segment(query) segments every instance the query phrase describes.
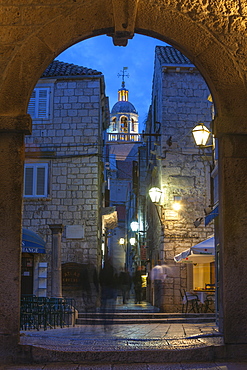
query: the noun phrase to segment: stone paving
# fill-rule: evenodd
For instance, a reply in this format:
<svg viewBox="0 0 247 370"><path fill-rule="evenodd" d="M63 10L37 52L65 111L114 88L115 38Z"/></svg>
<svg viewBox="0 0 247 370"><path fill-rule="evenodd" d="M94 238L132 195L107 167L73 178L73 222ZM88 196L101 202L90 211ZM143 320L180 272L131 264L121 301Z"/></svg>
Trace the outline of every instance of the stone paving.
<svg viewBox="0 0 247 370"><path fill-rule="evenodd" d="M208 323L176 323L120 324L107 324L103 322L99 325L79 325L54 329L21 331L20 344L31 346L34 357L34 364L22 365L0 365L0 370L100 370L208 370L247 370L247 362L234 362L212 361L212 348L221 348L223 344L223 338L214 322ZM146 311L152 309L146 302L140 306L129 304L125 307L121 305L118 309L125 310L142 310ZM52 362L49 357L50 352L57 354L57 359ZM187 359L183 356L187 353ZM174 355L169 356L170 352Z"/></svg>
<svg viewBox="0 0 247 370"><path fill-rule="evenodd" d="M23 365L1 366L0 367L1 370L247 370L247 363L231 362L218 362L212 363L206 362L200 363L180 363L174 364L168 363L142 364L144 363L128 364L104 364L100 365L88 364L79 365L81 364L56 363L33 365Z"/></svg>
<svg viewBox="0 0 247 370"><path fill-rule="evenodd" d="M198 324L189 324L167 324L111 325L87 325L38 331L33 330L21 332L21 344L34 346L49 350L74 352L101 352L110 353L109 351L119 351L123 354L127 352L127 355L134 351L147 351L156 349L160 350L165 349L191 349L195 348L222 344L222 337L214 323ZM53 362L45 361L39 364L19 365L5 365L0 366L1 370L100 370L198 370L247 370L247 362L204 362L187 362L183 362L179 357L177 363L167 363L162 361L155 363L151 360L140 361L133 363L124 360L117 363L110 356L108 364L106 359L101 363L73 361L57 362Z"/></svg>
<svg viewBox="0 0 247 370"><path fill-rule="evenodd" d="M109 325L78 325L74 327L43 330L38 331L34 330L21 332L21 344L28 345L32 345L63 351L85 351L89 350L93 351L110 350L129 350L146 349L179 348L195 346L216 345L223 344L222 337L214 323L206 323L204 324L167 324Z"/></svg>

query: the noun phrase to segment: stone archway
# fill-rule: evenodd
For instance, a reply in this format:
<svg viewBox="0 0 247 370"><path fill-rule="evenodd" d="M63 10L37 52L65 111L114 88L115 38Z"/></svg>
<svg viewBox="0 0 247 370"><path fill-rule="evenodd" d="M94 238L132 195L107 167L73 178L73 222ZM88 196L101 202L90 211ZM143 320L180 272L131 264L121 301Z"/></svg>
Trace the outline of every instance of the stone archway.
<svg viewBox="0 0 247 370"><path fill-rule="evenodd" d="M224 294L221 315L224 321L224 333L225 343L235 344L241 343L246 345L247 329L245 310L247 299L244 293L246 282L244 271L247 262L244 248L247 238L245 200L247 196L246 184L247 172L246 157L247 101L245 63L247 51L246 32L246 20L244 16L247 6L234 1L223 0L215 5L210 5L208 1L155 0L122 0L87 0L80 4L66 0L61 5L34 5L30 7L28 1L23 1L21 6L1 6L2 13L7 15L3 28L1 69L0 76L0 148L1 152L0 165L1 177L0 184L2 191L0 197L1 210L0 217L1 254L2 266L0 274L0 298L3 303L0 324L1 328L0 343L0 358L9 359L16 355L18 349L19 327L19 297L20 253L21 215L22 179L24 156L24 134L31 131L31 119L26 113L28 101L33 87L47 65L66 48L81 40L101 34L111 34L116 45L123 45L137 33L160 39L169 43L183 52L198 68L207 82L212 93L217 110L217 117L215 121L215 134L219 137L220 155L220 240L223 250L221 264L221 282Z"/></svg>

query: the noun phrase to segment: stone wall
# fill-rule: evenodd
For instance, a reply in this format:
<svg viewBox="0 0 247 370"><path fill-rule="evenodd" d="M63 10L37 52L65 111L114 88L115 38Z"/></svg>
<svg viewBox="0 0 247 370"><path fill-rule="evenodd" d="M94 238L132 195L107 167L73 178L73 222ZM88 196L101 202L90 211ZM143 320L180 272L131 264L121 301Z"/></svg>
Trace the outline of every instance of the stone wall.
<svg viewBox="0 0 247 370"><path fill-rule="evenodd" d="M164 68L156 58L154 75L153 94L153 102L155 98L157 121L161 122L160 134L161 133L160 145L156 147L159 179L163 192L164 254L164 260L169 267L168 277L163 285L164 295L162 306L162 310L166 312L181 312L181 302L180 289L192 289L192 281L189 277L192 272L192 267L174 263L174 256L198 243L213 234L213 227L212 223L205 228L203 219L200 226L196 228L193 223L196 219L204 216L204 208L211 204L210 193L210 170L209 161L211 161L210 152L206 149L207 156L195 146L191 132L198 122L203 122L208 128L212 119L211 111L212 105L208 99L210 92L202 77L193 65L176 69L172 66ZM167 211L172 211L172 205L175 197L180 198L181 209L174 218L167 215Z"/></svg>
<svg viewBox="0 0 247 370"><path fill-rule="evenodd" d="M98 268L101 256L99 230L101 230L101 222L100 209L102 205L101 182L102 141L101 84L100 78L92 79L53 80L51 89L52 95L51 100L52 104L50 118L46 120L33 120L33 130L31 136L26 137L26 162L31 163L35 162L48 163L49 169L49 185L48 198L25 198L23 216L23 227L29 228L40 235L46 242L46 255L35 256L37 260L43 260L48 262L48 287L47 294L50 295L50 280L51 246L52 238L49 224L61 224L65 226L62 236L62 264L71 262L82 264L92 263ZM71 293L71 289L62 293L77 298L77 308L81 306L81 289ZM82 227L83 236L69 235L68 232L71 225ZM42 85L50 84L50 80L41 79ZM37 287L34 287L38 295Z"/></svg>

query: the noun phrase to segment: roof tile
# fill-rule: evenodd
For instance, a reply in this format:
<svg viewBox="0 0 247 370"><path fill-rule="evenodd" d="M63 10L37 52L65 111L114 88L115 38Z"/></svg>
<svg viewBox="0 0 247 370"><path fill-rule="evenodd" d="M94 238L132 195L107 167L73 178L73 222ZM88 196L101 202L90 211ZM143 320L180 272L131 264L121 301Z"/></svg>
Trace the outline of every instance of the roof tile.
<svg viewBox="0 0 247 370"><path fill-rule="evenodd" d="M54 60L46 69L41 76L44 77L66 76L95 75L102 75L102 73L96 70L95 70L81 66L76 65L62 62L57 60Z"/></svg>
<svg viewBox="0 0 247 370"><path fill-rule="evenodd" d="M171 46L156 46L155 52L158 57L161 64L172 64L181 65L186 64L186 65L190 64L193 65L190 60L179 51Z"/></svg>

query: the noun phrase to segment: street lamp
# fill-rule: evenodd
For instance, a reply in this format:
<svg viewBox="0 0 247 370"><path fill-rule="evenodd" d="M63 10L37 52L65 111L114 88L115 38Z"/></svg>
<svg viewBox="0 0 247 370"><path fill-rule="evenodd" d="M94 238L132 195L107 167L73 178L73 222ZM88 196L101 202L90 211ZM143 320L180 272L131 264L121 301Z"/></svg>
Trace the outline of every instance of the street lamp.
<svg viewBox="0 0 247 370"><path fill-rule="evenodd" d="M179 211L181 208L181 204L178 202L174 202L172 205L173 210L175 211Z"/></svg>
<svg viewBox="0 0 247 370"><path fill-rule="evenodd" d="M136 242L136 240L133 236L131 239L130 237L130 241L129 239L131 245L134 246Z"/></svg>
<svg viewBox="0 0 247 370"><path fill-rule="evenodd" d="M205 147L209 137L210 133L211 133L207 127L202 124L204 123L199 123L197 126L196 125L192 131L192 132L196 145L201 147Z"/></svg>
<svg viewBox="0 0 247 370"><path fill-rule="evenodd" d="M132 231L134 232L138 231L139 225L137 221L132 221L130 225Z"/></svg>
<svg viewBox="0 0 247 370"><path fill-rule="evenodd" d="M158 187L154 187L149 190L149 195L151 199L152 202L156 204L158 204L160 201L161 196L162 192Z"/></svg>
<svg viewBox="0 0 247 370"><path fill-rule="evenodd" d="M120 238L119 240L119 244L122 245L126 244L125 243L125 239L124 238Z"/></svg>
<svg viewBox="0 0 247 370"><path fill-rule="evenodd" d="M177 195L175 196L174 197L174 201L172 205L173 210L175 211L179 211L181 208L181 203L182 197Z"/></svg>
<svg viewBox="0 0 247 370"><path fill-rule="evenodd" d="M154 187L149 190L149 195L152 202L153 203L154 203L157 213L158 216L160 221L161 226L163 227L163 223L161 218L162 216L162 212L163 206L160 204L159 204L162 193L162 192L158 187ZM157 206L160 206L161 208L161 216L160 214Z"/></svg>

